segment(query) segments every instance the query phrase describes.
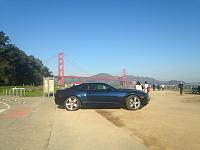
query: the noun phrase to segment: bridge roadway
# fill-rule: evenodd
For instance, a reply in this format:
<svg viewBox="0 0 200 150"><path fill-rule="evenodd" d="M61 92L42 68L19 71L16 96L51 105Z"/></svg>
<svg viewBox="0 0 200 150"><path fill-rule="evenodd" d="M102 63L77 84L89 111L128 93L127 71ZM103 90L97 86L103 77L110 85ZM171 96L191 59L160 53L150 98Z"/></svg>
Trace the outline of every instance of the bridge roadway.
<svg viewBox="0 0 200 150"><path fill-rule="evenodd" d="M111 77L87 77L73 76L64 76L64 78L75 79L84 79L93 80L97 80L112 81L122 81L122 77L115 76Z"/></svg>
<svg viewBox="0 0 200 150"><path fill-rule="evenodd" d="M117 126L100 115L97 110L91 109L87 109L79 110L75 112L70 112L56 106L53 101L53 98L34 98L4 97L3 103L5 103L10 106L10 109L0 113L0 149L5 150L65 150L63 149L76 150L78 149L83 150L104 150L108 149L121 150L126 150L135 149L140 150L146 149L146 147L139 143L136 137L133 136L129 131L122 127ZM0 109L5 109L3 106Z"/></svg>

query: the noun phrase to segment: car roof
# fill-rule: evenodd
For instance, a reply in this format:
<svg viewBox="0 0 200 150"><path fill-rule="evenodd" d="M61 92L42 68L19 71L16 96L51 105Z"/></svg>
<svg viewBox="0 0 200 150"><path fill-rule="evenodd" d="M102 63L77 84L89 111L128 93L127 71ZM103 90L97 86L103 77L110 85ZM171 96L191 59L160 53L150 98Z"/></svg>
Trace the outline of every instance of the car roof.
<svg viewBox="0 0 200 150"><path fill-rule="evenodd" d="M79 85L88 84L104 84L108 85L110 84L98 82L92 83L94 82L90 83L83 83Z"/></svg>
<svg viewBox="0 0 200 150"><path fill-rule="evenodd" d="M70 88L78 88L83 86L86 85L90 86L91 85L106 85L114 89L116 89L116 88L106 83L98 82L94 82L90 83L84 83L77 85L73 87Z"/></svg>

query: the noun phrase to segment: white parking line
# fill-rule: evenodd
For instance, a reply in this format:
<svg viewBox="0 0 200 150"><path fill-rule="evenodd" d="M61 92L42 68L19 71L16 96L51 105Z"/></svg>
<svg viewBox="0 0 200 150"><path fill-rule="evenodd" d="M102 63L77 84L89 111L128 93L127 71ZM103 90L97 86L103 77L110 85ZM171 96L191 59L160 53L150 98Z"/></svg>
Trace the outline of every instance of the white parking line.
<svg viewBox="0 0 200 150"><path fill-rule="evenodd" d="M5 109L1 109L0 112L1 113L10 109L12 107L6 103L2 102L0 102L1 103L7 106L7 108Z"/></svg>

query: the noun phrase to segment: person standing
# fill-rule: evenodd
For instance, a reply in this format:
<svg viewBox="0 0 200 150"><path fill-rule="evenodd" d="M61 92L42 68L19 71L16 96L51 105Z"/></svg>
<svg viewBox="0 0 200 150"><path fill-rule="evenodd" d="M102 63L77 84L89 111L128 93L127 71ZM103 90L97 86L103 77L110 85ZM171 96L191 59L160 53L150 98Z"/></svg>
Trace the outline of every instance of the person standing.
<svg viewBox="0 0 200 150"><path fill-rule="evenodd" d="M139 81L138 81L136 85L136 89L139 90L143 91L142 90L142 87Z"/></svg>
<svg viewBox="0 0 200 150"><path fill-rule="evenodd" d="M178 85L180 91L180 95L182 95L183 90L183 86L184 86L182 82Z"/></svg>
<svg viewBox="0 0 200 150"><path fill-rule="evenodd" d="M164 91L164 84L161 85L162 91Z"/></svg>
<svg viewBox="0 0 200 150"><path fill-rule="evenodd" d="M158 83L157 88L159 92L160 90L160 85Z"/></svg>
<svg viewBox="0 0 200 150"><path fill-rule="evenodd" d="M153 91L155 91L156 86L157 85L153 84Z"/></svg>
<svg viewBox="0 0 200 150"><path fill-rule="evenodd" d="M200 93L200 85L199 83L198 90L199 95Z"/></svg>
<svg viewBox="0 0 200 150"><path fill-rule="evenodd" d="M144 88L144 92L148 93L149 91L149 83L148 85L147 81L145 81Z"/></svg>

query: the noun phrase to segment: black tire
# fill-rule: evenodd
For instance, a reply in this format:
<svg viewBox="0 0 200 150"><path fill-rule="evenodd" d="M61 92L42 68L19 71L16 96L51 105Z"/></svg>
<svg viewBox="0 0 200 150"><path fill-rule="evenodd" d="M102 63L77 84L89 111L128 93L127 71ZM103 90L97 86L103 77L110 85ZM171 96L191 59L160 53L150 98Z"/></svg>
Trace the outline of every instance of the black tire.
<svg viewBox="0 0 200 150"><path fill-rule="evenodd" d="M80 105L81 107L80 102L79 98L78 98L74 96L71 96L69 97L65 100L64 105L65 109L69 111L75 111L79 109L80 109Z"/></svg>
<svg viewBox="0 0 200 150"><path fill-rule="evenodd" d="M139 97L134 95L131 95L127 97L126 100L126 108L129 110L136 110L141 108L142 106L142 105L141 101Z"/></svg>

